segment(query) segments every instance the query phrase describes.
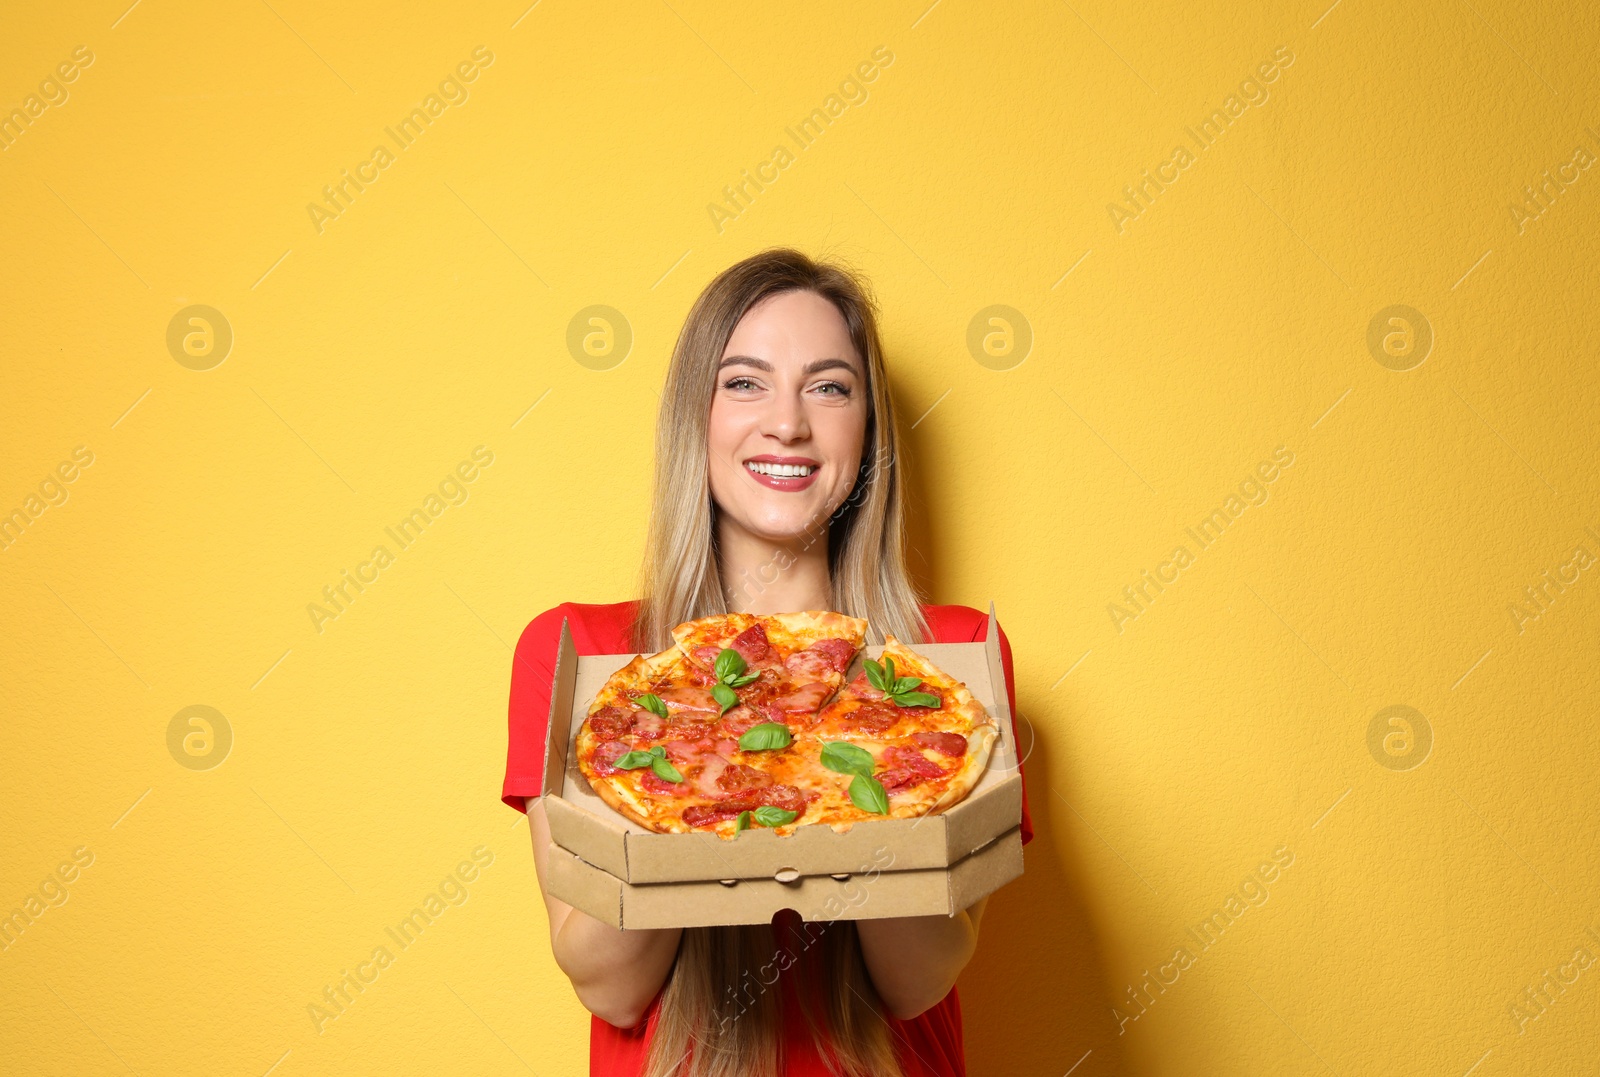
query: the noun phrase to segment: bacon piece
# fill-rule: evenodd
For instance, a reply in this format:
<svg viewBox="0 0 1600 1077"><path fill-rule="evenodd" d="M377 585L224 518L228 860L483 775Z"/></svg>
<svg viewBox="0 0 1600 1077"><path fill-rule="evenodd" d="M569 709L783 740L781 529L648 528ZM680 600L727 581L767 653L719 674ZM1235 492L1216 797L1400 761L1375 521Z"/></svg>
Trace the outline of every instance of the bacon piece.
<svg viewBox="0 0 1600 1077"><path fill-rule="evenodd" d="M675 738L697 741L712 734L716 717L714 713L698 712L670 712L666 724L666 731Z"/></svg>
<svg viewBox="0 0 1600 1077"><path fill-rule="evenodd" d="M612 740L601 744L597 747L591 759L592 764L597 774L604 776L622 772L613 765L616 759L630 750L630 746L619 741Z"/></svg>
<svg viewBox="0 0 1600 1077"><path fill-rule="evenodd" d="M717 714L720 708L708 688L684 685L678 685L659 689L655 694L663 701L669 711L669 715L680 712Z"/></svg>
<svg viewBox="0 0 1600 1077"><path fill-rule="evenodd" d="M669 760L677 765L688 765L698 761L700 757L706 753L714 750L713 745L708 736L694 740L676 739L665 742L663 746Z"/></svg>
<svg viewBox="0 0 1600 1077"><path fill-rule="evenodd" d="M847 669L857 650L854 644L846 640L835 638L831 638L818 641L810 646L809 650L825 653L828 656L835 670L842 673Z"/></svg>
<svg viewBox="0 0 1600 1077"><path fill-rule="evenodd" d="M791 655L785 662L786 669L797 679L817 679L831 674L844 672L853 658L856 649L853 644L841 639L826 639L814 643L808 648Z"/></svg>
<svg viewBox="0 0 1600 1077"><path fill-rule="evenodd" d="M937 731L922 731L912 735L911 740L920 746L935 751L944 756L958 758L966 754L968 746L966 738L954 733Z"/></svg>
<svg viewBox="0 0 1600 1077"><path fill-rule="evenodd" d="M721 777L734 764L714 752L707 751L701 754L697 765L693 766L686 778L696 791L706 796L715 797L723 795L723 790L720 784Z"/></svg>
<svg viewBox="0 0 1600 1077"><path fill-rule="evenodd" d="M756 712L746 705L740 704L730 709L714 726L716 736L737 738L753 726L767 720L765 716Z"/></svg>
<svg viewBox="0 0 1600 1077"><path fill-rule="evenodd" d="M773 778L766 772L750 766L741 764L731 764L723 770L716 783L720 790L729 794L742 794L772 784Z"/></svg>
<svg viewBox="0 0 1600 1077"><path fill-rule="evenodd" d="M713 665L722 648L714 645L707 645L699 647L693 649L692 653L694 657L702 661L708 666Z"/></svg>
<svg viewBox="0 0 1600 1077"><path fill-rule="evenodd" d="M635 735L647 739L654 739L662 733L665 723L660 717L648 711L641 709L635 709L631 716L632 723L630 732Z"/></svg>
<svg viewBox="0 0 1600 1077"><path fill-rule="evenodd" d="M729 645L750 665L761 663L775 656L767 636L764 625L758 623L751 626L734 638Z"/></svg>
<svg viewBox="0 0 1600 1077"><path fill-rule="evenodd" d="M790 714L814 714L832 691L829 685L817 682L802 685L782 695L773 697L753 704L753 708L762 712L769 720L782 721L784 716Z"/></svg>

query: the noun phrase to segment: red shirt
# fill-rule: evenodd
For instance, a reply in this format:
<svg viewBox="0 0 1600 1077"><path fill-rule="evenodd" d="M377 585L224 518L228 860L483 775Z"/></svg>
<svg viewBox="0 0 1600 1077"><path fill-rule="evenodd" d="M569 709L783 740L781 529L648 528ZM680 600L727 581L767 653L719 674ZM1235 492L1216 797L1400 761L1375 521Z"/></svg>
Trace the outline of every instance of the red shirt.
<svg viewBox="0 0 1600 1077"><path fill-rule="evenodd" d="M540 796L551 687L562 621L568 619L578 655L634 653L629 637L637 601L610 604L564 603L540 614L524 629L515 651L510 694L507 764L501 797L505 803L523 812L523 798ZM966 1077L959 997L954 987L940 1003L909 1022L887 1017L906 1077ZM591 1077L639 1077L659 1010L659 994L647 1012L646 1020L633 1029L620 1029L595 1016L591 1020ZM987 614L959 605L922 606L934 643L982 642L987 630ZM827 1069L815 1051L796 1006L785 1006L785 1072L792 1077L826 1077ZM1010 713L1016 714L1011 648L1003 631L999 633ZM1025 844L1033 837L1024 777L1020 840ZM796 914L780 913L792 924Z"/></svg>

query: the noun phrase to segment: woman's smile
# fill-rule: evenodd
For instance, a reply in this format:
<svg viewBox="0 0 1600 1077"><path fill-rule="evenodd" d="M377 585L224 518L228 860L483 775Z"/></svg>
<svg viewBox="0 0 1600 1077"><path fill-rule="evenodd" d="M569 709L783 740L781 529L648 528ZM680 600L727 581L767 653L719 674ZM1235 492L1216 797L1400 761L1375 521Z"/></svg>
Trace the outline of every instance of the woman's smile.
<svg viewBox="0 0 1600 1077"><path fill-rule="evenodd" d="M761 455L745 459L744 464L747 471L755 481L774 490L785 491L799 491L807 489L815 482L822 467L817 461L803 457Z"/></svg>

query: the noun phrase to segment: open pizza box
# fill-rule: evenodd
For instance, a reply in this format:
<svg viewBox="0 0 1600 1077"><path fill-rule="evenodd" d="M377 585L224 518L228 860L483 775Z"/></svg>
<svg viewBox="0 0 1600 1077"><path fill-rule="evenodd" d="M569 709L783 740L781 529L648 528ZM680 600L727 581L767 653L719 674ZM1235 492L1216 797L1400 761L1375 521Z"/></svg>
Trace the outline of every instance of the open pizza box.
<svg viewBox="0 0 1600 1077"><path fill-rule="evenodd" d="M781 909L794 909L809 921L955 914L1023 873L1020 827L1022 790L1014 728L1007 698L995 614L991 603L985 642L911 645L913 649L966 686L1000 726L984 774L965 800L943 812L911 819L869 820L840 833L827 825L801 826L785 837L765 828L750 828L729 841L709 832L666 834L652 832L617 813L598 797L575 763L575 738L596 693L634 655L577 656L568 626L564 622L553 683L542 794L552 837L546 884L552 895L607 923L628 929L766 923ZM863 657L877 658L882 648L868 645L846 673L847 680L859 672Z"/></svg>

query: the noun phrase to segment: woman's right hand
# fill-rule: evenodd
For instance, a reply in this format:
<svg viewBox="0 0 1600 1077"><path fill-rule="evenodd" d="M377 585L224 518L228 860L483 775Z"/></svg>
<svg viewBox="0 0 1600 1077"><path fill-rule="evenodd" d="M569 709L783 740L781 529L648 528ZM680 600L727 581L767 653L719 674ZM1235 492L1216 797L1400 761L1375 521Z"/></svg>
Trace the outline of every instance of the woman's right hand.
<svg viewBox="0 0 1600 1077"><path fill-rule="evenodd" d="M541 798L525 798L537 875L547 911L552 949L557 964L569 979L580 1001L592 1014L619 1028L631 1028L641 1023L670 972L678 950L682 929L619 929L605 923L550 895L545 883L552 840Z"/></svg>

